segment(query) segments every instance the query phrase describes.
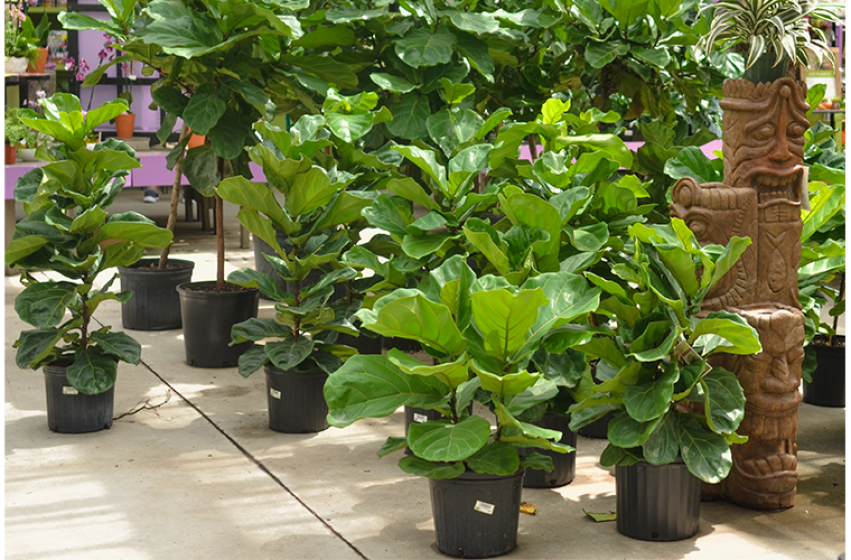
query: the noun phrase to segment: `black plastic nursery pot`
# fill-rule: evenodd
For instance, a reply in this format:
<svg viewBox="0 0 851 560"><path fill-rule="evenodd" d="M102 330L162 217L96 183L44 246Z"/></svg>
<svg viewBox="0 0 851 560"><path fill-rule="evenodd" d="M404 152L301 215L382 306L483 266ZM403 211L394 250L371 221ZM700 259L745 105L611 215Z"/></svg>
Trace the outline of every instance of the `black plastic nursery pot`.
<svg viewBox="0 0 851 560"><path fill-rule="evenodd" d="M174 259L167 259L167 268L160 271L157 267L160 259L143 259L132 265L119 268L122 290L129 290L133 292L132 297L121 305L122 315L122 324L125 329L148 331L178 329L182 327L179 296L175 288L180 284L190 282L195 264L194 262Z"/></svg>
<svg viewBox="0 0 851 560"><path fill-rule="evenodd" d="M359 354L372 355L381 355L383 346L383 337L380 336L372 337L367 336L362 333L358 336L339 333L337 337L336 344L349 346L356 349Z"/></svg>
<svg viewBox="0 0 851 560"><path fill-rule="evenodd" d="M177 286L180 304L187 364L191 366L213 368L234 367L238 365L239 356L246 352L254 343L248 342L230 346L232 325L257 316L259 304L259 290L255 288L239 288L233 291L214 292L216 281L185 283ZM229 284L230 288L236 288L234 284Z"/></svg>
<svg viewBox="0 0 851 560"><path fill-rule="evenodd" d="M643 461L627 467L616 466L617 531L631 538L649 541L672 541L690 538L698 532L699 524L702 482L689 471L682 459L677 459L674 463L663 465L652 465Z"/></svg>
<svg viewBox="0 0 851 560"><path fill-rule="evenodd" d="M564 454L545 449L533 448L522 448L518 450L522 455L527 455L532 451L551 457L553 462L553 469L550 473L543 470L527 468L524 478L523 486L529 488L554 488L566 485L573 481L575 475L576 451ZM577 434L569 430L569 418L553 413L548 413L539 421L533 423L537 426L562 432L562 437L558 442L576 448L577 440Z"/></svg>
<svg viewBox="0 0 851 560"><path fill-rule="evenodd" d="M816 354L817 366L812 375L813 382L803 381L803 398L804 402L815 405L829 407L845 407L845 354L844 337L842 337L842 346L831 346L815 344L811 345Z"/></svg>
<svg viewBox="0 0 851 560"><path fill-rule="evenodd" d="M608 426L610 421L614 415L612 411L588 425L579 429L578 434L584 437L595 439L607 439L608 435Z"/></svg>
<svg viewBox="0 0 851 560"><path fill-rule="evenodd" d="M460 558L487 558L506 554L516 547L517 533L523 481L523 469L511 475L503 476L476 473L469 471L454 479L429 479L431 501L438 549L441 553Z"/></svg>
<svg viewBox="0 0 851 560"><path fill-rule="evenodd" d="M328 377L327 373L317 368L306 372L291 370L282 370L271 364L265 364L264 369L266 375L268 408L270 429L284 433L310 433L322 431L328 428L327 418L328 406L323 393L324 385Z"/></svg>
<svg viewBox="0 0 851 560"><path fill-rule="evenodd" d="M43 366L46 386L48 428L52 431L62 433L85 433L109 429L112 425L113 419L114 387L103 393L95 395L87 395L79 392L68 382L66 374L66 366L54 365Z"/></svg>

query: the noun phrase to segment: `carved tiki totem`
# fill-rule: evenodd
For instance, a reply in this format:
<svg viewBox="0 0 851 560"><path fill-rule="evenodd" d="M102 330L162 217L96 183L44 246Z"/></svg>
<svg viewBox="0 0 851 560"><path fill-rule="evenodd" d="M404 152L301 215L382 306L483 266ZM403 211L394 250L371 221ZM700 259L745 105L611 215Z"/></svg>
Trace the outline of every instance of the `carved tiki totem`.
<svg viewBox="0 0 851 560"><path fill-rule="evenodd" d="M753 509L770 510L794 506L797 479L796 436L804 336L804 320L797 297L797 270L801 252L801 205L806 193L803 153L807 123L806 85L787 77L773 82L756 84L746 80L726 80L723 90L723 127L724 183L699 184L688 177L673 185L671 214L684 220L702 244L726 244L733 235L750 237L752 243L734 268L715 286L704 301L702 313L723 309L740 314L758 331L763 351L753 356L717 355L711 362L735 373L744 389L747 401L744 419L738 432L750 438L746 444L732 446L733 465L729 477L717 485L704 485L704 498L722 498Z"/></svg>

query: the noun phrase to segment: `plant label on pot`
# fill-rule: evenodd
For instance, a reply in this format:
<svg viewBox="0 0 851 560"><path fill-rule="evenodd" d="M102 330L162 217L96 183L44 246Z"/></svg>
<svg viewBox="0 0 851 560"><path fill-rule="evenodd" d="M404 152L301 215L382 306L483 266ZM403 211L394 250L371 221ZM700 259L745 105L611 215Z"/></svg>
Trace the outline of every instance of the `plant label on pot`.
<svg viewBox="0 0 851 560"><path fill-rule="evenodd" d="M417 423L424 423L428 421L428 416L424 414L418 413L414 413L413 416L413 421Z"/></svg>
<svg viewBox="0 0 851 560"><path fill-rule="evenodd" d="M495 505L484 502L477 500L473 510L489 515L493 515L495 509Z"/></svg>
<svg viewBox="0 0 851 560"><path fill-rule="evenodd" d="M63 386L63 395L77 395L79 394L78 390L71 386Z"/></svg>
<svg viewBox="0 0 851 560"><path fill-rule="evenodd" d="M281 398L281 392L273 388L270 388L270 395L274 398L280 400Z"/></svg>

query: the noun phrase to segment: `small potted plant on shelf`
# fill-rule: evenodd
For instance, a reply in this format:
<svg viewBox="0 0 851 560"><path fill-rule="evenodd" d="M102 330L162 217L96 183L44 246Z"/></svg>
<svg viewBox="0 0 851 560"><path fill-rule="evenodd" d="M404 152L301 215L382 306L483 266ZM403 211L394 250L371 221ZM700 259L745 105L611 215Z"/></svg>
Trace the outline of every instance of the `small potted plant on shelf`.
<svg viewBox="0 0 851 560"><path fill-rule="evenodd" d="M24 0L5 2L5 73L10 74L22 74L27 72L31 64L39 63L42 59L46 63L46 49L43 49L49 23L48 18L44 17L38 27L34 26L31 20L27 15L24 6ZM41 64L41 72L45 66Z"/></svg>
<svg viewBox="0 0 851 560"><path fill-rule="evenodd" d="M4 161L7 165L16 163L17 151L21 142L26 137L28 129L26 125L22 124L19 118L19 109L12 107L6 107L4 125L5 147Z"/></svg>
<svg viewBox="0 0 851 560"><path fill-rule="evenodd" d="M811 53L820 63L825 55L832 60L833 56L822 30L810 24L810 18L842 24L834 6L821 7L818 1L794 0L723 0L718 2L707 1L699 12L711 12L708 33L700 38L699 45L704 48L708 57L716 44L731 45L746 52L746 69L744 78L755 83L770 82L786 76L789 72L789 64L808 67Z"/></svg>
<svg viewBox="0 0 851 560"><path fill-rule="evenodd" d="M38 157L38 149L44 145L48 137L42 132L28 128L27 127L23 138L21 141L18 152L22 161L35 161Z"/></svg>
<svg viewBox="0 0 851 560"><path fill-rule="evenodd" d="M112 426L113 392L119 361L139 364L140 344L124 332L113 332L110 326L93 322L93 314L102 303L109 300L126 301L132 293L109 291L118 274L103 283L96 283L101 272L136 261L147 247L161 247L171 241L171 233L155 225L150 219L131 211L109 216L106 211L123 187L130 170L141 166L130 148L113 138L88 151L84 139L85 133L127 109L125 102L116 100L83 114L78 97L68 94L59 94L41 101L46 116L25 109L20 111L22 122L56 141L56 145L45 151L49 162L21 176L15 187L15 200L23 203L27 217L15 226L15 233L6 251L6 265L23 269L21 280L25 287L15 300L15 308L20 318L35 329L22 331L14 346L17 350L16 363L19 368L44 369L47 388L48 426L55 432L89 432ZM48 271L36 275L30 271Z"/></svg>
<svg viewBox="0 0 851 560"><path fill-rule="evenodd" d="M399 289L379 299L372 310L364 309L356 313L366 328L383 335L417 340L434 359L434 365L426 365L394 348L382 356L354 356L328 378L325 388L331 426L344 427L361 418L387 416L403 405L438 411L442 419L411 424L406 437L390 437L379 451L379 457L409 447L412 454L401 459L398 466L407 473L429 477L438 551L453 556L479 558L505 554L515 548L523 470L528 466L552 470L552 459L534 452L521 457L517 449L531 447L566 453L573 448L556 443L562 434L521 420L522 413L558 394L556 383L527 368L532 355L556 332L586 328L571 321L596 305L599 291L577 276L567 272L544 273L515 286L498 276L488 275L478 278L466 262L465 254L451 257L430 274L426 289ZM495 415L496 429L492 430L490 421L469 408L474 399L489 406Z"/></svg>
<svg viewBox="0 0 851 560"><path fill-rule="evenodd" d="M666 541L686 539L698 531L701 482L716 483L726 477L732 465L730 444L747 441L735 432L744 416L744 393L734 373L709 364L707 358L714 353L750 354L762 350L755 329L739 316L725 311L700 314L700 304L710 288L730 269L751 242L745 238L734 237L726 247L712 246L701 248L683 222L676 218L669 224L648 227L637 223L629 228L635 247L634 258L612 269L616 275L635 286L630 292L612 282L609 294L621 298L624 304L620 313L612 314L613 334L596 336L587 343L576 347L598 361L596 370L599 381L591 395L570 408L572 429L577 429L616 408L607 430L609 443L599 460L604 467L616 466L618 532L637 539Z"/></svg>
<svg viewBox="0 0 851 560"><path fill-rule="evenodd" d="M270 274L249 269L240 270L229 275L228 281L241 286L260 289L275 303L275 319L252 318L232 326L233 344L257 342L272 338L277 340L255 345L239 358L239 373L247 377L265 365L268 395L270 429L287 433L316 432L326 428L327 407L321 391L325 381L355 350L347 346L336 344L337 333L357 334L357 330L340 308L329 304L335 284L356 278L357 271L339 263L339 256L351 242L342 226L360 218L361 210L372 203L373 193L345 190L355 175L339 172L332 166L330 172L314 164L312 158L326 144L303 134L298 122L294 128L296 137L268 123L258 123L255 127L265 142L247 149L251 159L262 166L268 184L249 181L241 176L224 179L216 189L218 196L242 207L236 217L255 236L264 240L275 253L263 255L275 273L287 283L289 291L284 291ZM279 230L286 235L286 243L280 244ZM274 195L275 190L282 195L283 205ZM327 272L316 274L320 267L327 267Z"/></svg>

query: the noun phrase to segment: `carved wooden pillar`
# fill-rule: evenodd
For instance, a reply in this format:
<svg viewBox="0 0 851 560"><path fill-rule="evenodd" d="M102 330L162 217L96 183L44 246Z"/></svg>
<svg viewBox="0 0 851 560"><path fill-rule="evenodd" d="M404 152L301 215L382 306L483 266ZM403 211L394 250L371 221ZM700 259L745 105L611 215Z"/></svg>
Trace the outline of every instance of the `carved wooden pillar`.
<svg viewBox="0 0 851 560"><path fill-rule="evenodd" d="M788 77L769 83L754 84L746 80L726 80L723 91L724 183L700 184L689 178L679 180L672 191L671 215L685 220L701 243L726 244L733 235L751 237L752 243L735 267L714 287L704 302L703 311L726 310L740 314L757 330L764 351L754 356L719 355L711 362L734 372L743 386L747 400L745 418L738 432L749 437L747 444L732 446L733 464L730 474L721 484L704 486L704 497L722 498L747 507L769 510L794 506L797 479L796 436L805 322L797 298L797 270L801 252L801 206L806 190L803 160L804 134L808 128L805 85Z"/></svg>

